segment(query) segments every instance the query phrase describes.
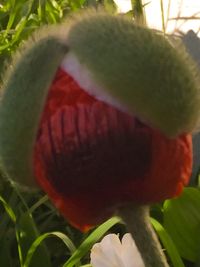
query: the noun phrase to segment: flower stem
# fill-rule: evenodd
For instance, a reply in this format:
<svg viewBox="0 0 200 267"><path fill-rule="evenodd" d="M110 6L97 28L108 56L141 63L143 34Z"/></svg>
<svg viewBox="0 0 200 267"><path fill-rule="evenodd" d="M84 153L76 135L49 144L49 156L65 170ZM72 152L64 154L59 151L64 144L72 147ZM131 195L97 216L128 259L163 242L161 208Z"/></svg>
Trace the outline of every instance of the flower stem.
<svg viewBox="0 0 200 267"><path fill-rule="evenodd" d="M132 7L133 11L134 20L135 20L137 24L145 26L146 24L146 20L144 8L142 2L142 0L131 0Z"/></svg>
<svg viewBox="0 0 200 267"><path fill-rule="evenodd" d="M169 267L166 259L156 235L150 223L149 208L148 206L143 206L135 205L131 204L131 205L124 206L119 209L119 215L127 225L128 230L132 235L143 259L144 263L146 267Z"/></svg>

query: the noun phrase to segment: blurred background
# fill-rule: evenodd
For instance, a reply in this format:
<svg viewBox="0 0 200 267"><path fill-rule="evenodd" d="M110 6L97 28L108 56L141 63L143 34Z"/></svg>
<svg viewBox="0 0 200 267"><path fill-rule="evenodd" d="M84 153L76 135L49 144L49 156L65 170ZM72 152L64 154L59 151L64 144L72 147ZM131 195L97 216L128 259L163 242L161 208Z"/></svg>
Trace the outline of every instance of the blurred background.
<svg viewBox="0 0 200 267"><path fill-rule="evenodd" d="M200 27L200 1L196 0L162 0L164 1L156 0L145 0L141 2L144 6L145 14L148 26L157 29L166 31L167 33L171 33L178 30L185 32L192 29L196 32L194 33L199 33ZM118 7L118 11L123 13L128 11L132 9L132 5L135 1L127 0L114 0Z"/></svg>

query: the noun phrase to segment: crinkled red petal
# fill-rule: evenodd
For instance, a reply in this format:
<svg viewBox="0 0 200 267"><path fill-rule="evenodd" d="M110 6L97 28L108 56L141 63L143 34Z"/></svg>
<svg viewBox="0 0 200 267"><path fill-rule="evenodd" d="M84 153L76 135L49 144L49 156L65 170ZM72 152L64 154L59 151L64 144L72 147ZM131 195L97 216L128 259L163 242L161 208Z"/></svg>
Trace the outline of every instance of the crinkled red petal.
<svg viewBox="0 0 200 267"><path fill-rule="evenodd" d="M177 196L181 193L183 186L187 184L191 173L192 157L192 144L190 135L183 135L175 139L169 139L157 131L142 123L138 119L123 112L110 105L100 101L89 95L83 90L79 86L69 74L59 69L50 89L40 126L34 152L34 163L35 175L38 182L62 214L75 226L84 231L113 215L117 206L130 202L134 202L144 204L156 202L169 198Z"/></svg>

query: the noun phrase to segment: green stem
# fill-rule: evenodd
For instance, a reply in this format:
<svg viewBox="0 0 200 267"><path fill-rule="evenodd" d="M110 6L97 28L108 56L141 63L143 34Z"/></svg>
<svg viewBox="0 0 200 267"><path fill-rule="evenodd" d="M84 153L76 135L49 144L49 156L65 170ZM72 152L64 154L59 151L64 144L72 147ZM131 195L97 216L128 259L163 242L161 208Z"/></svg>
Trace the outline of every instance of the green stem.
<svg viewBox="0 0 200 267"><path fill-rule="evenodd" d="M132 7L133 11L134 20L135 20L137 24L142 25L146 25L146 21L145 14L142 2L142 0L131 0Z"/></svg>
<svg viewBox="0 0 200 267"><path fill-rule="evenodd" d="M166 31L165 24L165 16L164 11L163 0L160 0L160 4L162 19L162 27L164 35L165 35Z"/></svg>
<svg viewBox="0 0 200 267"><path fill-rule="evenodd" d="M169 267L164 254L162 250L161 246L153 229L150 222L149 207L146 206L130 205L119 208L119 214L120 216L126 224L129 232L131 233L140 252L146 267Z"/></svg>

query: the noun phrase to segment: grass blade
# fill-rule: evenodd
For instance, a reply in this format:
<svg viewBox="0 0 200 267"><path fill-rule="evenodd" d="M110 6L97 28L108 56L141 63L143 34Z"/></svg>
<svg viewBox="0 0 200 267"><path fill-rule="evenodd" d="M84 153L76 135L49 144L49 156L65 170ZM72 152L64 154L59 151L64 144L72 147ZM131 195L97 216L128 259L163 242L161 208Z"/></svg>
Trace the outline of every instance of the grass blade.
<svg viewBox="0 0 200 267"><path fill-rule="evenodd" d="M64 267L71 267L73 266L80 261L80 260L92 247L108 230L116 224L121 222L121 219L118 217L113 217L101 225L88 236L79 247L68 260L63 266Z"/></svg>
<svg viewBox="0 0 200 267"><path fill-rule="evenodd" d="M15 226L15 234L17 242L18 252L20 264L21 267L23 262L22 252L19 240L20 239L20 235L18 230L16 226L16 216L13 210L12 209L2 197L0 195L0 201L3 205L8 215L11 219Z"/></svg>
<svg viewBox="0 0 200 267"><path fill-rule="evenodd" d="M39 237L39 233L34 221L30 213L29 212L25 212L19 217L17 225L19 230L20 236L19 243L20 241L20 246L22 249L22 255L24 259L30 247L37 237ZM48 251L47 248L44 243L40 245L40 246L36 251L30 265L32 267L36 267L40 266L51 267L52 265L51 266L50 256Z"/></svg>
<svg viewBox="0 0 200 267"><path fill-rule="evenodd" d="M25 267L29 267L31 260L36 250L39 246L45 239L53 236L58 238L62 240L68 248L72 254L76 249L74 245L70 239L64 234L60 232L51 232L40 235L34 242L33 242L29 250L28 250L24 265L22 266Z"/></svg>
<svg viewBox="0 0 200 267"><path fill-rule="evenodd" d="M0 196L0 202L3 204L4 208L11 219L13 223L16 223L16 217L12 209L11 208L4 199Z"/></svg>
<svg viewBox="0 0 200 267"><path fill-rule="evenodd" d="M174 244L172 240L162 225L156 220L152 218L151 217L151 222L157 233L168 254L174 267L185 267L185 266Z"/></svg>

